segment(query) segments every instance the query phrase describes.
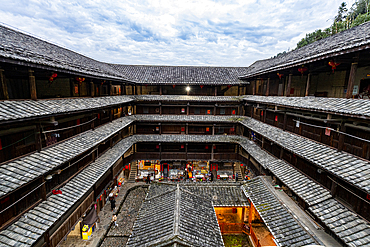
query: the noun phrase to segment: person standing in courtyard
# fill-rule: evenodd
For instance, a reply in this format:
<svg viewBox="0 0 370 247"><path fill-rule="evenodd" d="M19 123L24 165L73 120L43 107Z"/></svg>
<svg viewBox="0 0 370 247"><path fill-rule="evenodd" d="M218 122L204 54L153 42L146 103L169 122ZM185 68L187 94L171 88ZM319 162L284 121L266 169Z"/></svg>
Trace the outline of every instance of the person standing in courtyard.
<svg viewBox="0 0 370 247"><path fill-rule="evenodd" d="M115 208L117 206L115 204L116 202L114 196L111 201L111 207L112 213Z"/></svg>
<svg viewBox="0 0 370 247"><path fill-rule="evenodd" d="M112 220L114 223L115 227L117 227L118 226L117 221L117 216L115 215L113 215Z"/></svg>

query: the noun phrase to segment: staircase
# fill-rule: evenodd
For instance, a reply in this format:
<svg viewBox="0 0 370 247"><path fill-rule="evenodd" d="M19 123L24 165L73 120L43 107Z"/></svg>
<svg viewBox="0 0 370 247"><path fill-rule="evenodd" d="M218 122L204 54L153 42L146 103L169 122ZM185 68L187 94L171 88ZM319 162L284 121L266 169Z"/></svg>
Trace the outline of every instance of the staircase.
<svg viewBox="0 0 370 247"><path fill-rule="evenodd" d="M128 183L135 183L135 179L137 175L137 167L136 163L131 165L131 169L129 174Z"/></svg>
<svg viewBox="0 0 370 247"><path fill-rule="evenodd" d="M243 175L241 169L240 164L237 164L235 167L235 177L237 172L238 174L238 181L242 181L243 179Z"/></svg>

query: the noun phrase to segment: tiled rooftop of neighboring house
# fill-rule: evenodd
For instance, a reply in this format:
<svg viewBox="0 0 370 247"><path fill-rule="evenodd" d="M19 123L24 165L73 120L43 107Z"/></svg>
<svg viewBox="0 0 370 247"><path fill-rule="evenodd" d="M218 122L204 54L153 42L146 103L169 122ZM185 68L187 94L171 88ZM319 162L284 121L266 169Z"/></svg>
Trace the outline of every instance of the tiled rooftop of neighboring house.
<svg viewBox="0 0 370 247"><path fill-rule="evenodd" d="M331 57L337 53L343 54L352 49L369 49L370 41L370 21L355 27L336 34L332 36L322 39L298 49L286 53L278 57L257 61L248 67L248 71L242 77L250 77L255 76L269 72L300 65L309 62L310 60L319 59L323 57Z"/></svg>
<svg viewBox="0 0 370 247"><path fill-rule="evenodd" d="M315 97L295 97L273 96L264 96L246 95L243 99L249 102L253 102L272 105L294 108L302 109L312 111L318 111L332 113L342 115L347 115L359 117L365 117L370 118L370 100L356 99L333 98Z"/></svg>
<svg viewBox="0 0 370 247"><path fill-rule="evenodd" d="M317 244L316 239L307 232L303 226L299 224L287 210L278 200L269 189L268 186L260 176L245 183L242 187L243 190L246 195L251 201L271 233L274 237L276 242L280 244L281 246L298 247Z"/></svg>
<svg viewBox="0 0 370 247"><path fill-rule="evenodd" d="M174 186L170 185L168 189L163 190L163 193L159 193L151 197L147 196L139 212L138 217L134 225L133 231L128 241L127 246L171 246L175 243L186 246L203 247L220 247L224 246L220 229L218 225L217 218L211 200L206 199L190 192L178 185ZM166 185L160 185L162 188ZM150 185L155 187L156 185Z"/></svg>

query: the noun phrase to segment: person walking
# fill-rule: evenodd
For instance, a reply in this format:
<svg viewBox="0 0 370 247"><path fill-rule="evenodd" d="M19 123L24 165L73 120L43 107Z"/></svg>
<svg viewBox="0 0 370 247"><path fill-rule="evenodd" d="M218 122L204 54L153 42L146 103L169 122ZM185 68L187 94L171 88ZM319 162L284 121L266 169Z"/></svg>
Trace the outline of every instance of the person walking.
<svg viewBox="0 0 370 247"><path fill-rule="evenodd" d="M117 216L115 215L113 215L112 219L113 223L114 221L115 227L118 227L117 220Z"/></svg>
<svg viewBox="0 0 370 247"><path fill-rule="evenodd" d="M112 213L113 211L116 207L115 203L116 203L114 196L111 201L111 207Z"/></svg>

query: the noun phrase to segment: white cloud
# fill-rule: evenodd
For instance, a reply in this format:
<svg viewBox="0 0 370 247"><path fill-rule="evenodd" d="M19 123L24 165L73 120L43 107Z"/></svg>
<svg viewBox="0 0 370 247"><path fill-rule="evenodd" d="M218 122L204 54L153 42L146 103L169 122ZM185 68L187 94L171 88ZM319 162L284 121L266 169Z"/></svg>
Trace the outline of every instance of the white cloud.
<svg viewBox="0 0 370 247"><path fill-rule="evenodd" d="M0 12L0 22L4 23L100 61L125 64L191 65L224 66L247 66L256 60L268 58L282 51L294 48L299 40L308 32L327 27L331 24L332 20L327 21L335 16L338 7L342 0L323 1L319 0L233 0L229 1L193 0L154 0L136 1L132 0L122 1L89 0L71 1L52 0L48 1L36 0L3 0Z"/></svg>

